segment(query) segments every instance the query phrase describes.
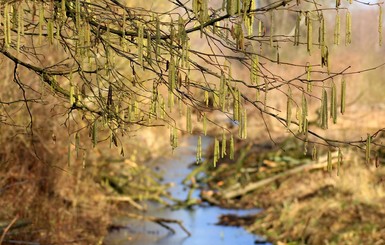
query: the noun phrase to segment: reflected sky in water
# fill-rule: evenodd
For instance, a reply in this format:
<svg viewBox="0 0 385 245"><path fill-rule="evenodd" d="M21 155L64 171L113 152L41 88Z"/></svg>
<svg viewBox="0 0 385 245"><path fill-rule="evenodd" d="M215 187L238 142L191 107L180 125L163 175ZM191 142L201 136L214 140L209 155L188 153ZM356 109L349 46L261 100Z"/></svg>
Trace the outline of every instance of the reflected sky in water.
<svg viewBox="0 0 385 245"><path fill-rule="evenodd" d="M241 216L259 213L259 209L247 210L229 210L213 206L203 207L199 206L189 209L172 210L156 204L149 203L148 207L149 211L142 216L153 216L171 219L181 220L186 228L193 234L189 238L184 231L176 224L168 224L177 232L174 234L152 222L133 220L128 218L119 220L118 224L127 224L125 229L122 229L111 232L104 242L109 245L173 245L201 245L207 244L214 245L255 244L254 242L261 239L260 237L253 235L241 228L235 227L227 227L214 225L218 222L219 216L223 214L235 214ZM197 137L189 137L181 146L176 149L171 157L163 157L157 160L156 165L164 174L164 182L176 184L170 190L173 196L180 199L185 199L187 196L187 191L181 183L184 177L192 170L187 168L190 164L195 162L196 147ZM210 142L209 137L202 140L202 149L207 148ZM198 191L193 196L199 196ZM260 244L270 244L268 243L257 243Z"/></svg>

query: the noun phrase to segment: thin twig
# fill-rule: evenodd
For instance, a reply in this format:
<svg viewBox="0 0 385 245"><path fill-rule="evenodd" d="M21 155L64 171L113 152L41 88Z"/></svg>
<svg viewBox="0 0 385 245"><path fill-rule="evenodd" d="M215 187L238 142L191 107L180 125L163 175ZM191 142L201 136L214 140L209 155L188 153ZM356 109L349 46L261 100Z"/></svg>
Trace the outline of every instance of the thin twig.
<svg viewBox="0 0 385 245"><path fill-rule="evenodd" d="M147 220L155 223L167 229L174 233L176 231L164 223L172 223L176 224L189 236L191 236L191 233L187 230L183 224L183 222L179 220L163 218L151 216L142 216L131 213L125 215L131 218L138 219Z"/></svg>
<svg viewBox="0 0 385 245"><path fill-rule="evenodd" d="M245 194L249 192L254 190L271 183L281 178L285 177L305 171L313 170L318 169L324 168L326 167L328 163L327 164L326 156L323 160L318 163L310 162L306 164L290 169L285 172L278 174L266 179L261 180L257 182L251 183L247 185L240 188L238 188L233 191L223 191L222 197L226 199L231 199ZM332 155L333 158L336 158L338 156L338 152L334 152Z"/></svg>
<svg viewBox="0 0 385 245"><path fill-rule="evenodd" d="M18 220L19 216L18 213L13 219L7 226L3 231L2 236L0 238L0 245L2 244L5 237L7 233L15 222Z"/></svg>

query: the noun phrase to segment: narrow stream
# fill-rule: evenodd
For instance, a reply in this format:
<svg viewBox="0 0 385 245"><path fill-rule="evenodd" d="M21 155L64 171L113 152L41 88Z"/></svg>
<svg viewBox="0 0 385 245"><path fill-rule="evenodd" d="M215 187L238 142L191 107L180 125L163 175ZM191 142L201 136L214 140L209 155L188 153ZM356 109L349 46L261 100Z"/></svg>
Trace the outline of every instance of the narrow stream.
<svg viewBox="0 0 385 245"><path fill-rule="evenodd" d="M148 203L148 210L144 215L181 220L186 228L193 234L190 237L176 225L170 224L177 233L174 234L156 224L150 222L134 220L126 218L118 222L127 224L125 229L122 229L111 232L105 239L105 243L109 245L126 245L130 244L139 245L192 245L209 244L213 245L220 244L246 244L255 244L255 241L262 241L261 237L256 236L249 233L242 228L234 227L228 227L215 225L218 221L219 216L223 214L247 215L259 213L259 209L247 210L235 210L225 209L214 206L197 206L192 209L186 209L172 210L153 203ZM163 157L158 160L156 164L163 173L165 183L175 183L169 190L173 196L179 199L186 199L188 192L181 183L191 170L187 167L195 161L197 137L187 137L174 152L172 157ZM202 149L208 148L210 142L209 138L202 139ZM192 197L200 196L197 190ZM268 245L269 243L257 243Z"/></svg>

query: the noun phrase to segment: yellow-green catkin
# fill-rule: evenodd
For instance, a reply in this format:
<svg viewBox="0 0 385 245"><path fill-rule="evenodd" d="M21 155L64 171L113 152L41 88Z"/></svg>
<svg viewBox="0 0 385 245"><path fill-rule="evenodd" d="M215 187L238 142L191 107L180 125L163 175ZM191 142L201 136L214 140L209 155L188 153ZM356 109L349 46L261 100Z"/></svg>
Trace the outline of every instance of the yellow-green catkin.
<svg viewBox="0 0 385 245"><path fill-rule="evenodd" d="M239 0L226 0L227 14L230 15L234 15L238 13L240 9L240 4Z"/></svg>
<svg viewBox="0 0 385 245"><path fill-rule="evenodd" d="M254 15L252 14L248 14L246 18L246 19L245 23L247 23L247 30L248 36L252 36L253 34L253 30L254 30L253 26L254 22Z"/></svg>
<svg viewBox="0 0 385 245"><path fill-rule="evenodd" d="M306 100L305 92L303 92L302 95L302 118L305 119L307 117L308 113L307 98Z"/></svg>
<svg viewBox="0 0 385 245"><path fill-rule="evenodd" d="M70 81L70 106L72 107L74 105L75 101L74 91L74 87L72 83L72 81Z"/></svg>
<svg viewBox="0 0 385 245"><path fill-rule="evenodd" d="M61 0L61 9L60 7L61 15L61 20L63 21L65 20L67 16L66 15L66 0Z"/></svg>
<svg viewBox="0 0 385 245"><path fill-rule="evenodd" d="M248 36L252 36L253 34L254 14L252 13L248 13L249 8L251 10L256 9L256 0L248 0L244 5L245 9L243 10L244 14L244 20L248 35Z"/></svg>
<svg viewBox="0 0 385 245"><path fill-rule="evenodd" d="M246 109L242 109L241 111L239 127L239 138L244 139L248 138L247 137L247 113Z"/></svg>
<svg viewBox="0 0 385 245"><path fill-rule="evenodd" d="M208 0L193 0L193 10L199 21L199 22L203 23L204 22L209 18L208 13Z"/></svg>
<svg viewBox="0 0 385 245"><path fill-rule="evenodd" d="M312 48L312 41L313 43L312 36L313 36L312 29L313 29L312 24L313 26L311 18L310 19L309 14L306 15L307 21L306 20L307 24L307 50L309 54L311 54Z"/></svg>
<svg viewBox="0 0 385 245"><path fill-rule="evenodd" d="M238 97L239 92L238 88L235 93L233 95L233 120L235 121L239 121L240 119L239 114L240 116L240 111L239 104L240 106L239 99L239 95Z"/></svg>
<svg viewBox="0 0 385 245"><path fill-rule="evenodd" d="M307 76L307 92L312 92L312 88L311 75L312 68L310 63L309 63L306 68Z"/></svg>
<svg viewBox="0 0 385 245"><path fill-rule="evenodd" d="M276 49L276 60L277 64L280 64L280 58L279 51L279 47L277 44Z"/></svg>
<svg viewBox="0 0 385 245"><path fill-rule="evenodd" d="M339 45L340 43L340 16L338 11L337 11L335 23L334 36L334 43L335 45Z"/></svg>
<svg viewBox="0 0 385 245"><path fill-rule="evenodd" d="M312 160L315 161L317 160L317 149L315 145L313 145L312 156Z"/></svg>
<svg viewBox="0 0 385 245"><path fill-rule="evenodd" d="M330 173L332 170L332 158L330 149L329 148L327 155L327 169Z"/></svg>
<svg viewBox="0 0 385 245"><path fill-rule="evenodd" d="M210 105L209 104L209 93L206 89L204 92L204 101L206 106Z"/></svg>
<svg viewBox="0 0 385 245"><path fill-rule="evenodd" d="M369 134L367 134L366 147L366 162L368 165L370 161L371 145L371 135Z"/></svg>
<svg viewBox="0 0 385 245"><path fill-rule="evenodd" d="M333 118L333 123L336 124L337 122L337 93L336 86L334 82L332 82L331 98L331 102L330 113L332 120Z"/></svg>
<svg viewBox="0 0 385 245"><path fill-rule="evenodd" d="M229 146L230 150L230 155L229 157L232 161L234 158L235 151L234 144L234 139L232 134L231 133L230 140L230 148Z"/></svg>
<svg viewBox="0 0 385 245"><path fill-rule="evenodd" d="M298 12L297 17L295 29L294 42L294 46L298 46L300 41L300 29L301 19L302 13L300 12Z"/></svg>
<svg viewBox="0 0 385 245"><path fill-rule="evenodd" d="M226 156L227 152L226 153L227 143L226 134L224 130L223 131L222 135L221 150L221 158L225 158L223 157Z"/></svg>
<svg viewBox="0 0 385 245"><path fill-rule="evenodd" d="M178 143L178 132L176 127L174 126L170 126L170 144L172 148L173 151L176 147L177 149Z"/></svg>
<svg viewBox="0 0 385 245"><path fill-rule="evenodd" d="M304 142L304 155L307 155L308 149L308 141L307 134Z"/></svg>
<svg viewBox="0 0 385 245"><path fill-rule="evenodd" d="M324 18L322 14L320 16L320 20L318 21L320 21L319 25L318 38L319 48L321 48L324 44L325 46L325 41L324 30L325 32L324 28L325 30ZM322 55L322 52L321 53Z"/></svg>
<svg viewBox="0 0 385 245"><path fill-rule="evenodd" d="M220 105L220 98L218 92L215 91L212 93L213 97L213 104L214 108L218 108Z"/></svg>
<svg viewBox="0 0 385 245"><path fill-rule="evenodd" d="M17 52L19 53L21 41L21 37L24 33L24 27L23 18L24 13L23 9L22 4L20 4L17 11L18 15L18 22L17 39Z"/></svg>
<svg viewBox="0 0 385 245"><path fill-rule="evenodd" d="M93 147L94 149L97 143L97 121L96 119L93 123L92 128L92 141Z"/></svg>
<svg viewBox="0 0 385 245"><path fill-rule="evenodd" d="M8 48L10 47L11 39L11 31L10 20L9 11L9 7L8 3L5 3L4 5L4 9L3 11L4 15L3 19L4 25L4 37L5 47Z"/></svg>
<svg viewBox="0 0 385 245"><path fill-rule="evenodd" d="M201 163L202 161L202 140L201 136L198 136L197 150L196 163L197 164Z"/></svg>
<svg viewBox="0 0 385 245"><path fill-rule="evenodd" d="M344 114L346 106L346 82L344 77L343 76L341 83L341 106L340 110L341 114Z"/></svg>
<svg viewBox="0 0 385 245"><path fill-rule="evenodd" d="M76 22L76 28L79 30L81 27L81 11L80 0L76 0L75 2L75 6Z"/></svg>
<svg viewBox="0 0 385 245"><path fill-rule="evenodd" d="M341 149L339 147L338 152L337 167L337 176L340 176L340 169L342 165L343 157Z"/></svg>
<svg viewBox="0 0 385 245"><path fill-rule="evenodd" d="M151 46L152 48L151 43L151 36L149 32L146 32L147 37L146 42L147 49L146 50L146 55L147 63L150 65L152 65L152 53Z"/></svg>
<svg viewBox="0 0 385 245"><path fill-rule="evenodd" d="M329 58L329 50L327 46L325 46L325 57L324 55L326 62L327 68L327 72L329 76L330 75L331 67L331 62Z"/></svg>
<svg viewBox="0 0 385 245"><path fill-rule="evenodd" d="M186 131L191 134L192 132L192 123L191 108L187 106L186 113Z"/></svg>
<svg viewBox="0 0 385 245"><path fill-rule="evenodd" d="M306 93L302 93L302 111L301 109L302 113L302 128L301 133L302 131L305 135L307 132L307 123L308 109L307 100L305 94Z"/></svg>
<svg viewBox="0 0 385 245"><path fill-rule="evenodd" d="M345 39L345 45L351 44L352 27L352 20L351 15L349 11L347 11L346 14L346 21L345 26L346 24Z"/></svg>
<svg viewBox="0 0 385 245"><path fill-rule="evenodd" d="M267 103L268 95L269 87L269 83L268 79L265 79L264 82L264 104L263 102L264 107L264 111L267 111Z"/></svg>
<svg viewBox="0 0 385 245"><path fill-rule="evenodd" d="M252 56L251 63L251 69L250 76L251 84L255 84L258 85L258 71L259 59L257 54L253 54Z"/></svg>
<svg viewBox="0 0 385 245"><path fill-rule="evenodd" d="M328 68L328 58L329 60L328 53L328 47L326 46L325 35L326 37L325 19L322 14L321 19L322 17L321 21L319 35L319 40L321 51L321 67L327 66Z"/></svg>
<svg viewBox="0 0 385 245"><path fill-rule="evenodd" d="M160 22L159 15L157 15L155 20L156 22L156 28L155 45L155 59L158 60L158 58L160 55L160 41L161 43Z"/></svg>
<svg viewBox="0 0 385 245"><path fill-rule="evenodd" d="M38 39L40 45L42 42L42 36L44 21L44 8L43 4L45 3L41 2L41 4L39 6L39 18L38 29L39 33L38 34Z"/></svg>
<svg viewBox="0 0 385 245"><path fill-rule="evenodd" d="M321 106L321 128L323 129L327 129L328 127L328 104L327 93L324 87L322 91Z"/></svg>
<svg viewBox="0 0 385 245"><path fill-rule="evenodd" d="M214 150L213 163L214 167L216 167L218 160L220 156L219 143L219 141L216 137L214 140Z"/></svg>
<svg viewBox="0 0 385 245"><path fill-rule="evenodd" d="M383 16L382 6L381 4L377 5L379 6L379 22L378 26L379 40L379 46L382 46L382 20L383 22L382 14Z"/></svg>
<svg viewBox="0 0 385 245"><path fill-rule="evenodd" d="M144 33L143 24L139 22L137 26L138 30L137 37L138 61L139 65L140 64L142 68L143 66L143 55L144 37Z"/></svg>
<svg viewBox="0 0 385 245"><path fill-rule="evenodd" d="M80 138L79 133L76 133L75 136L75 144L76 158L79 159L80 142Z"/></svg>
<svg viewBox="0 0 385 245"><path fill-rule="evenodd" d="M287 98L287 107L286 120L286 124L287 128L289 128L291 124L292 110L292 92L290 87L288 87Z"/></svg>
<svg viewBox="0 0 385 245"><path fill-rule="evenodd" d="M47 25L48 38L49 44L51 44L52 46L54 39L54 33L53 28L54 30L54 24L52 20L53 19L49 19Z"/></svg>
<svg viewBox="0 0 385 245"><path fill-rule="evenodd" d="M135 98L133 108L134 110L134 114L135 118L139 118L140 116L141 110L140 110L138 101L137 101Z"/></svg>
<svg viewBox="0 0 385 245"><path fill-rule="evenodd" d="M261 37L263 36L263 22L260 20L259 19L258 26L258 36Z"/></svg>
<svg viewBox="0 0 385 245"><path fill-rule="evenodd" d="M169 89L168 98L168 105L171 112L171 110L174 105L174 91L176 87L176 66L174 57L171 57L170 60L168 74Z"/></svg>
<svg viewBox="0 0 385 245"><path fill-rule="evenodd" d="M303 120L304 120L302 116L303 116L302 109L301 107L296 107L297 111L296 112L296 118L298 121L298 132L301 133L303 129Z"/></svg>
<svg viewBox="0 0 385 245"><path fill-rule="evenodd" d="M161 95L159 95L159 104L158 102L159 108L159 114L158 112L160 119L164 119L165 117L166 112L165 105L164 97Z"/></svg>
<svg viewBox="0 0 385 245"><path fill-rule="evenodd" d="M238 118L240 121L241 117L243 111L242 110L243 106L243 102L241 93L239 89L237 89L237 94L238 110L239 108L238 113Z"/></svg>
<svg viewBox="0 0 385 245"><path fill-rule="evenodd" d="M83 152L82 163L82 167L85 168L86 166L87 152L85 151Z"/></svg>
<svg viewBox="0 0 385 245"><path fill-rule="evenodd" d="M177 25L179 26L178 31L178 38L180 39L181 47L182 47L181 54L181 59L180 64L181 62L181 67L188 68L189 66L189 54L190 44L188 39L187 36L185 28L185 22L181 17L180 19L180 23Z"/></svg>

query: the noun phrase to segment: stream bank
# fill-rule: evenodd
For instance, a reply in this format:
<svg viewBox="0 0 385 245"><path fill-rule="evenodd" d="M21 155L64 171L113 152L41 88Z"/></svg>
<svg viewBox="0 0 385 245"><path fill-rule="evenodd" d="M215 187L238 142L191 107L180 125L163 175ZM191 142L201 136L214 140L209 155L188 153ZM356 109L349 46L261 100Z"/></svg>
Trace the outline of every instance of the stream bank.
<svg viewBox="0 0 385 245"><path fill-rule="evenodd" d="M167 208L160 204L153 202L147 202L147 211L138 213L138 215L170 219L182 220L183 226L193 235L189 236L177 225L167 224L175 230L175 234L153 222L122 217L117 219L114 223L119 224L120 229L116 229L109 234L105 239L105 243L110 245L119 244L141 244L176 245L181 244L185 245L206 244L210 241L210 244L270 244L265 242L263 238L248 232L241 227L231 226L220 226L215 224L221 223L220 216L237 217L253 217L259 213L261 209L227 209L216 206L207 205L207 203L177 209ZM190 165L196 161L196 147L197 137L192 136L185 139L177 149L176 148L171 157L162 157L153 162L153 168L160 172L163 177L163 183L173 183L169 189L170 195L174 198L185 201L189 194L190 189L182 184L183 179L191 172ZM191 194L191 199L196 199L199 203L200 195L200 191L196 188ZM208 138L202 139L202 148L207 149L212 141Z"/></svg>
<svg viewBox="0 0 385 245"><path fill-rule="evenodd" d="M365 154L359 151L348 149L342 149L343 161L338 162L338 152L330 152L329 162L327 151L320 151L313 161L311 154L303 154L305 145L293 139L284 139L276 144L261 142L237 142L236 162L225 158L219 161L216 168L207 168L205 177L199 180L209 185L209 190L201 193L207 195L206 200L213 200L215 204L229 208L234 207L262 207L263 209L256 217L254 222L242 224L247 230L256 234L263 234L275 244L315 244L385 244L385 223L383 219L385 215L385 162L383 149L378 151L378 157L365 164ZM223 224L233 224L237 221L227 219L224 215L221 219Z"/></svg>

